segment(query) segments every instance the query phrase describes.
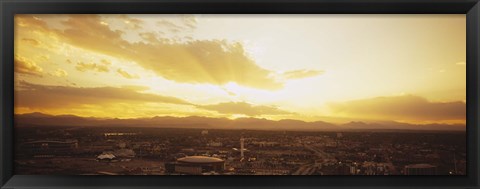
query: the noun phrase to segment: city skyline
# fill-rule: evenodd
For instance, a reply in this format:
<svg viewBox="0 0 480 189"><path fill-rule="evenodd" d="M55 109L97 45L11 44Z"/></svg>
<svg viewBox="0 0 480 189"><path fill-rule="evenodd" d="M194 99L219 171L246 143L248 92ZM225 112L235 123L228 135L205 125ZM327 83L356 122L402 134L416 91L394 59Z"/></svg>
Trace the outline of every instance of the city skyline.
<svg viewBox="0 0 480 189"><path fill-rule="evenodd" d="M187 117L192 116L235 119L240 118L256 118L274 120L292 119L310 122L325 120L344 123L357 120L373 120L394 121L415 124L465 124L466 82L465 15L254 15L15 15L15 114L23 114L37 112L54 115L70 114L82 117L120 118L127 119L161 116Z"/></svg>

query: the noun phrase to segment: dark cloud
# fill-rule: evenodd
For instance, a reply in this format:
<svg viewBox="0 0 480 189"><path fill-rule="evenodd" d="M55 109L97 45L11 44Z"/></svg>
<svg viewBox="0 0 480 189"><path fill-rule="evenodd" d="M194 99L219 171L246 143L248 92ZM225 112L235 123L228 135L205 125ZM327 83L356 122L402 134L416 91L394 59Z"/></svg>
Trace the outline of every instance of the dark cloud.
<svg viewBox="0 0 480 189"><path fill-rule="evenodd" d="M368 99L350 101L342 103L334 103L329 106L337 113L343 113L348 115L369 118L382 118L398 120L416 120L420 121L429 120L460 120L466 118L466 107L465 103L460 101L450 102L431 102L424 98L412 95L406 95L402 96L379 97Z"/></svg>
<svg viewBox="0 0 480 189"><path fill-rule="evenodd" d="M290 112L288 112L272 106L257 106L244 102L225 102L227 103L222 103L211 105L198 106L196 107L200 108L213 111L224 114L241 114L249 116L270 115L280 115L293 114Z"/></svg>
<svg viewBox="0 0 480 189"><path fill-rule="evenodd" d="M83 87L57 86L38 85L22 81L20 81L15 92L15 107L42 108L59 108L78 107L84 105L96 105L120 103L131 103L135 104L148 103L165 103L187 105L191 105L190 103L178 98L145 93L141 92L146 88L136 87L124 87L120 88L112 87L93 87L89 88Z"/></svg>

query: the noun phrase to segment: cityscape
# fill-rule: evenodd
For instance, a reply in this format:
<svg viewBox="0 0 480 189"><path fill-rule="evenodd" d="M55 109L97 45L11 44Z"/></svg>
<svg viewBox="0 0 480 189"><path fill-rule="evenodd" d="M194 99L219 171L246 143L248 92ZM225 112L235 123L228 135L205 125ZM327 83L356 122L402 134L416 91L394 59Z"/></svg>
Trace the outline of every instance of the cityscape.
<svg viewBox="0 0 480 189"><path fill-rule="evenodd" d="M464 131L414 131L404 130L378 131L374 130L352 131L284 131L240 130L184 128L170 128L110 126L16 126L16 154L15 169L17 174L68 175L466 175L466 137Z"/></svg>

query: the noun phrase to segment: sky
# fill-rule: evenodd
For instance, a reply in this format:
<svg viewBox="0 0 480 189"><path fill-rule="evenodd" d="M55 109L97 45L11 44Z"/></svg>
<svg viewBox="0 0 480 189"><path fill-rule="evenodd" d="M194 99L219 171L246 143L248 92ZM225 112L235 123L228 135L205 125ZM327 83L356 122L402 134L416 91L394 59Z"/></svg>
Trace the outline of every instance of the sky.
<svg viewBox="0 0 480 189"><path fill-rule="evenodd" d="M465 123L466 83L466 15L285 15L47 15L20 15L15 15L15 114L38 112L55 115L66 114L89 117L116 118L134 118L160 116L196 116L236 118L251 117L275 120L292 119L307 121L330 120L384 120L411 123Z"/></svg>

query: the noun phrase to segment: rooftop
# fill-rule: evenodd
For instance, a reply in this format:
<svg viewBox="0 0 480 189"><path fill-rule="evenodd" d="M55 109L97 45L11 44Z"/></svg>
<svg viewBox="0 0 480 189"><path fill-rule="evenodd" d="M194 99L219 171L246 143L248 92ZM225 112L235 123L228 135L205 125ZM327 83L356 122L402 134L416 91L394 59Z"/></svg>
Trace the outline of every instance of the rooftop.
<svg viewBox="0 0 480 189"><path fill-rule="evenodd" d="M223 162L225 161L219 158L210 157L206 156L188 156L186 157L185 157L177 159L178 162L189 163L212 163Z"/></svg>

